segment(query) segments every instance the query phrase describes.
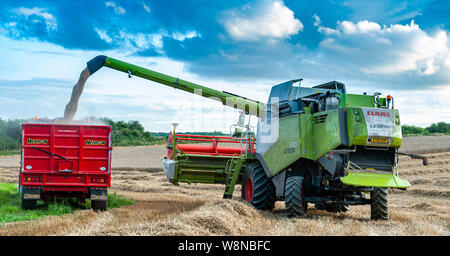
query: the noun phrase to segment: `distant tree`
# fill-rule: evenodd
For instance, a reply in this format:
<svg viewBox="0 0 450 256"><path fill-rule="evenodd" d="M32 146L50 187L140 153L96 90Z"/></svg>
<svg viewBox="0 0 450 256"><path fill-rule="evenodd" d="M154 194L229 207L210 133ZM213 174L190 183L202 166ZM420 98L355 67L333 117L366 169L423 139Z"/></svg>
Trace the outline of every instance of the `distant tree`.
<svg viewBox="0 0 450 256"><path fill-rule="evenodd" d="M425 130L424 128L413 126L403 125L402 128L402 134L406 135L415 134L423 134Z"/></svg>
<svg viewBox="0 0 450 256"><path fill-rule="evenodd" d="M436 124L433 124L425 129L426 132L431 134L436 133L441 133L445 134L450 133L450 123L440 122Z"/></svg>
<svg viewBox="0 0 450 256"><path fill-rule="evenodd" d="M146 145L158 143L164 143L166 140L163 138L158 137L158 138L152 136L150 132L145 130L144 126L136 120L126 121L118 121L116 122L108 118L102 118L101 120L111 126L113 130L113 145L118 146L129 146Z"/></svg>
<svg viewBox="0 0 450 256"><path fill-rule="evenodd" d="M21 128L20 124L26 120L19 119L15 120L8 120L6 121L0 118L0 151L11 150L16 150L20 149L21 135Z"/></svg>

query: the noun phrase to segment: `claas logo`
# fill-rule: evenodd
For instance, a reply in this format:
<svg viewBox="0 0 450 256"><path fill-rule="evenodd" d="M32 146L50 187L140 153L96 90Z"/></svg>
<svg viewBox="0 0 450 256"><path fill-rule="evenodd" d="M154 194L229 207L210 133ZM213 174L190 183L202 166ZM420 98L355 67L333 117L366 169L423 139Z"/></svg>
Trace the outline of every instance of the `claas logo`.
<svg viewBox="0 0 450 256"><path fill-rule="evenodd" d="M27 139L27 144L47 144L48 142L48 140L46 139Z"/></svg>
<svg viewBox="0 0 450 256"><path fill-rule="evenodd" d="M106 145L106 141L102 141L90 140L86 140L85 143L85 145Z"/></svg>

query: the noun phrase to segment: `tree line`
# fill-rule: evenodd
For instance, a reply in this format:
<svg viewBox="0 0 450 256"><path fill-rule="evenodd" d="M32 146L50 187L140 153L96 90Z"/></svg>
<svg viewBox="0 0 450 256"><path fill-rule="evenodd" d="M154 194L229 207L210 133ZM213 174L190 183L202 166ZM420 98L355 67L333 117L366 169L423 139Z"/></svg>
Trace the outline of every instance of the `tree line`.
<svg viewBox="0 0 450 256"><path fill-rule="evenodd" d="M450 134L450 123L443 122L440 122L433 124L425 128L417 127L418 126L403 125L402 128L402 134L405 135L425 135L446 134Z"/></svg>
<svg viewBox="0 0 450 256"><path fill-rule="evenodd" d="M90 123L95 124L103 123L112 126L113 132L112 137L114 146L136 146L141 145L164 144L167 140L168 133L162 132L151 133L151 132L145 130L143 126L137 120L127 121L114 121L108 118L98 118L93 117L88 118ZM24 122L37 122L31 119L24 119L4 120L0 118L0 155L17 154L20 152L21 132L20 124ZM402 132L404 136L413 135L425 135L446 134L450 134L450 123L440 122L431 125L425 128L408 125L402 125ZM224 133L217 131L212 132L188 132L183 134L198 134L216 136L225 135ZM87 120L81 121L74 121L74 124L84 122ZM45 119L41 122L45 122L51 119Z"/></svg>
<svg viewBox="0 0 450 256"><path fill-rule="evenodd" d="M144 145L161 144L167 142L167 137L156 136L152 135L149 131L145 131L144 127L137 121L118 121L116 122L108 118L91 118L93 117L80 121L74 121L73 124L86 124L86 120L91 124L104 124L112 126L113 132L112 134L113 146L133 146ZM32 119L24 119L4 120L0 118L0 155L8 155L20 153L21 135L21 123L29 123L33 122L40 123L51 123L55 120L47 119L34 120Z"/></svg>
<svg viewBox="0 0 450 256"><path fill-rule="evenodd" d="M72 124L86 124L86 122L90 124L101 124L110 125L112 128L112 136L113 146L135 146L159 144L167 143L168 135L170 133L160 132L153 133L146 131L142 124L135 120L127 121L114 121L108 118L102 118L90 117L83 120L74 120ZM21 123L52 123L56 120L43 118L38 120L28 119L24 119L4 120L0 118L0 155L20 154L21 134ZM225 134L217 131L214 132L201 132L183 133L186 134L199 134L216 136Z"/></svg>

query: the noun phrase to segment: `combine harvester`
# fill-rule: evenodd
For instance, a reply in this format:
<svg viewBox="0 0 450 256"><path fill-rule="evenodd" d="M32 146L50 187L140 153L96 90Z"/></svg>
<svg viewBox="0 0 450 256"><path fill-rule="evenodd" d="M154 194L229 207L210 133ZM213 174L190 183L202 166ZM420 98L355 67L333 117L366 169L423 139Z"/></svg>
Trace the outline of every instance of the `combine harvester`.
<svg viewBox="0 0 450 256"><path fill-rule="evenodd" d="M238 126L246 129L239 138L231 137L198 136L177 134L174 128L169 137L168 146L168 156L162 159L162 166L170 182L176 185L180 182L195 183L216 183L225 184L224 198L231 198L236 183L242 183L241 197L260 210L272 210L276 200L285 201L287 216L305 216L308 203L315 204L315 208L335 212L346 212L349 205L371 205L371 220L388 219L388 188L407 189L411 183L398 177L398 149L402 143L402 136L399 113L394 107L394 101L390 95L383 99L378 92L373 95L359 95L346 93L345 84L334 81L308 88L295 85L302 79L289 81L272 87L267 105L253 100L230 93L216 90L104 56L97 56L86 64L90 76L103 66L127 73L129 77L136 76L192 93L217 100L230 107L242 110ZM256 138L244 121L243 114L259 116ZM414 158L421 158L426 165L426 158L416 155L409 155ZM370 198L366 198L366 194L370 194Z"/></svg>

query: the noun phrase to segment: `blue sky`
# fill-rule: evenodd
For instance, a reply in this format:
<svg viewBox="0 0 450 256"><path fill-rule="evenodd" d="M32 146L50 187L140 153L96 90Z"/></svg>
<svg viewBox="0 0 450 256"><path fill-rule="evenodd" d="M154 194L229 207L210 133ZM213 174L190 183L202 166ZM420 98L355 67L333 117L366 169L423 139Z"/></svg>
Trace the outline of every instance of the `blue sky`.
<svg viewBox="0 0 450 256"><path fill-rule="evenodd" d="M423 126L440 121L450 121L450 14L450 1L291 1L271 0L249 1L171 1L167 0L109 1L0 1L0 117L5 119L37 116L53 118L62 116L64 107L70 97L71 90L86 62L97 55L102 54L205 85L266 102L271 86L296 78L304 78L303 85L310 86L332 80L344 82L351 93L379 91L394 96L396 107L400 110L402 123ZM181 130L226 130L237 119L236 112L211 101L137 78L128 79L126 75L104 68L88 80L75 118L80 119L89 116L107 116L117 120L140 120L150 131L168 131L172 122L179 122Z"/></svg>

